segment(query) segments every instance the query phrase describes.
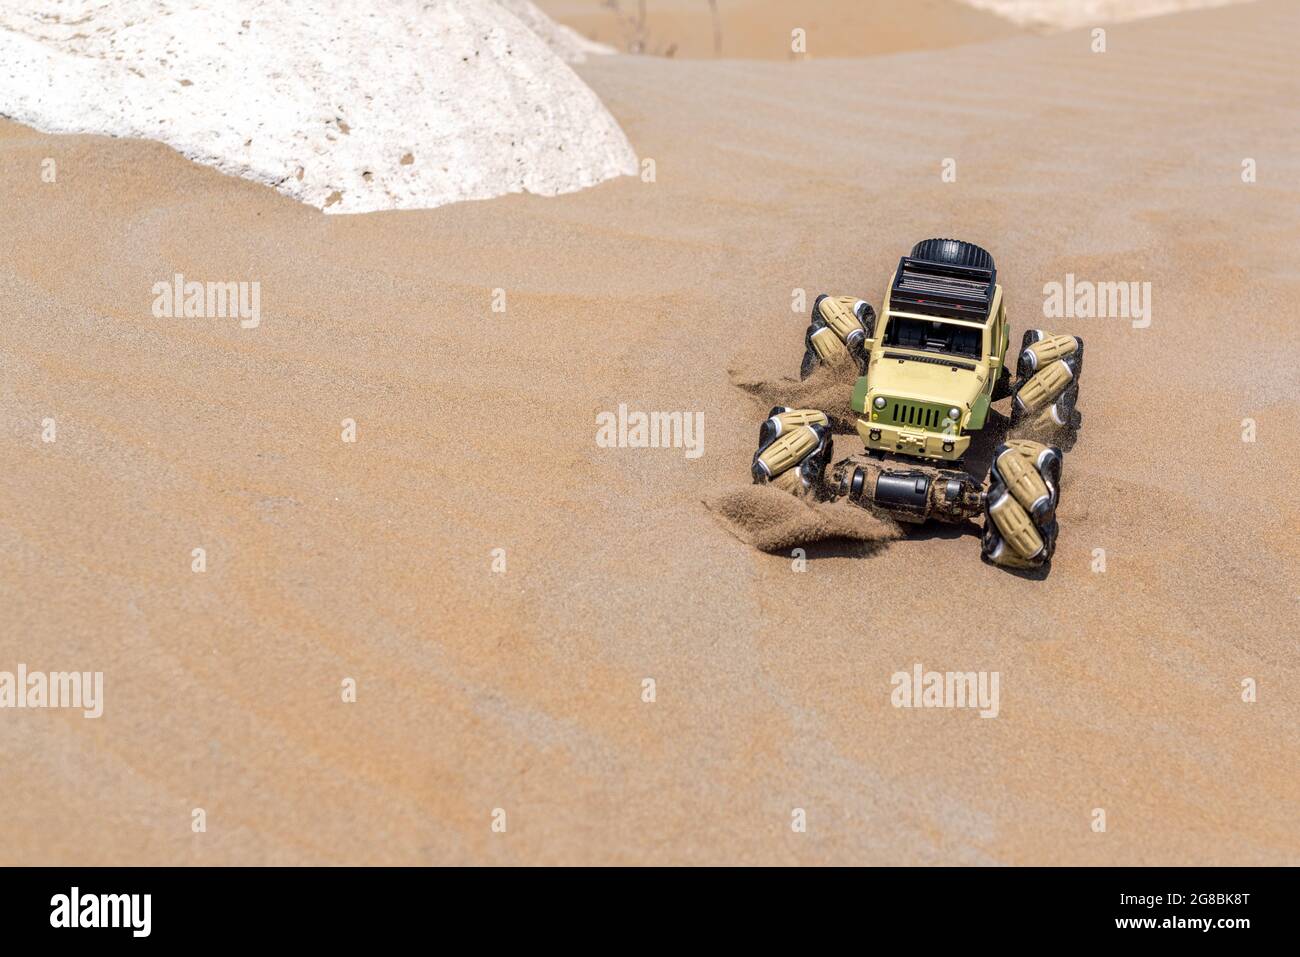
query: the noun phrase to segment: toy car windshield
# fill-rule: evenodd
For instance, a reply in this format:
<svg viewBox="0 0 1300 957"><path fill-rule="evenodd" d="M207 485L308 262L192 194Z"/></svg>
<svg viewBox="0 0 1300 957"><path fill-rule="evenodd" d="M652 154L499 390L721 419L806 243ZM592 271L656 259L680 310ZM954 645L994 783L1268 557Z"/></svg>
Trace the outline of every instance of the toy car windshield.
<svg viewBox="0 0 1300 957"><path fill-rule="evenodd" d="M895 316L888 323L883 342L885 346L929 352L948 354L977 359L981 357L981 337L978 329L938 321Z"/></svg>

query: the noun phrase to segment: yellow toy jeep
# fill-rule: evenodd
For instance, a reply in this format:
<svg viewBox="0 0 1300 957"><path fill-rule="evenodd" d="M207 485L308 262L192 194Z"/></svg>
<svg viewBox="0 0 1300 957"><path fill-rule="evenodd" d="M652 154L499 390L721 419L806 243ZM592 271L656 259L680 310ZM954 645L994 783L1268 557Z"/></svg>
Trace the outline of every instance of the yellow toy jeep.
<svg viewBox="0 0 1300 957"><path fill-rule="evenodd" d="M834 422L821 410L775 407L763 425L752 471L755 482L770 482L794 494L844 500L907 521L939 520L960 523L984 514L983 556L997 564L1028 569L1049 563L1055 545L1062 453L1055 443L1080 425L1076 405L1084 346L1080 337L1029 330L1023 336L1014 383L1005 362L1010 333L992 256L979 246L947 238L921 241L899 263L890 283L878 322L871 305L853 297L819 296L814 304L801 374L839 374L856 379L851 406L857 417L854 423ZM989 424L992 403L1011 398L1009 419L993 412L997 442L987 444L988 481L980 482L964 468L974 441ZM856 428L867 455L851 456L829 467L833 432Z"/></svg>

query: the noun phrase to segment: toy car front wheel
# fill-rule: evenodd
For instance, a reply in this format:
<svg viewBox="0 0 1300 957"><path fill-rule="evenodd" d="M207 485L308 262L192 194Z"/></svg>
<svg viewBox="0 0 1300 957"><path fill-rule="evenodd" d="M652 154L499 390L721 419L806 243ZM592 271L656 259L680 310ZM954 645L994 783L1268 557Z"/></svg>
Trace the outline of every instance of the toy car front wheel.
<svg viewBox="0 0 1300 957"><path fill-rule="evenodd" d="M990 470L985 507L985 526L982 541L982 556L994 564L1015 568L1038 568L1050 562L1054 550L1058 529L1056 515L1059 496L1062 456L1058 448L1023 439L1009 441L997 449Z"/></svg>

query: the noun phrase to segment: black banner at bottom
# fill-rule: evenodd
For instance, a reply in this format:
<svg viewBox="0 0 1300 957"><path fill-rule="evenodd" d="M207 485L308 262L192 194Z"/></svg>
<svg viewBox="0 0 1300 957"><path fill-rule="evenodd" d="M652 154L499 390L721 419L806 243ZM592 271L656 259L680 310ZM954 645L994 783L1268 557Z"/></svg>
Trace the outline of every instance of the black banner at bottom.
<svg viewBox="0 0 1300 957"><path fill-rule="evenodd" d="M249 942L338 945L408 940L422 932L482 935L484 943L601 940L622 925L630 937L703 943L715 934L728 948L748 940L773 945L788 937L802 946L844 938L861 941L876 933L914 937L917 945L1129 939L1142 944L1212 943L1220 947L1274 937L1292 922L1282 911L1295 872L1282 869L1194 868L852 869L788 870L695 869L533 870L527 869L15 868L0 871L0 912L6 945L29 941L42 944L212 944Z"/></svg>

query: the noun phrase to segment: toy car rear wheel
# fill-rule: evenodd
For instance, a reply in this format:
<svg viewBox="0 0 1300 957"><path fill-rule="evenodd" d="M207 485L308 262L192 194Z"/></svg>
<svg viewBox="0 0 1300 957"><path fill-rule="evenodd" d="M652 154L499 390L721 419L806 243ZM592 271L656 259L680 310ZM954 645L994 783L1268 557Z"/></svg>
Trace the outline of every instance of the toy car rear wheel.
<svg viewBox="0 0 1300 957"><path fill-rule="evenodd" d="M1083 364L1083 341L1079 336L1050 334L1042 330L1030 329L1025 332L1018 362L1017 377L1012 389L1011 429L1016 433L1030 438L1050 438L1075 433L1083 420L1076 407Z"/></svg>

